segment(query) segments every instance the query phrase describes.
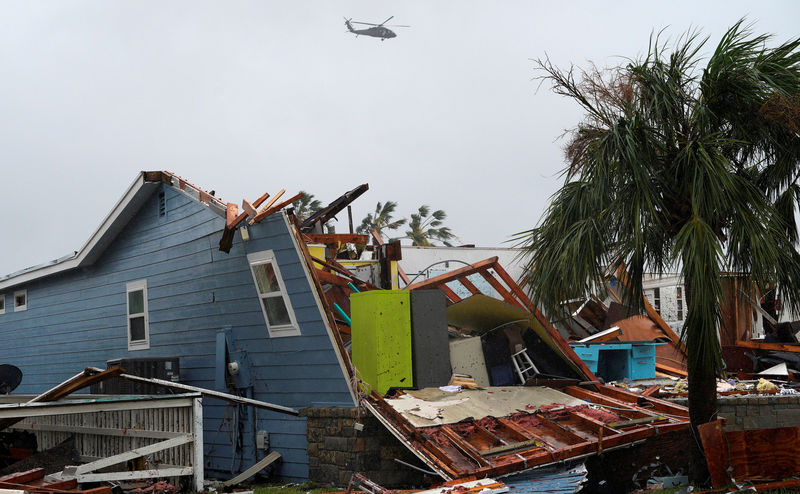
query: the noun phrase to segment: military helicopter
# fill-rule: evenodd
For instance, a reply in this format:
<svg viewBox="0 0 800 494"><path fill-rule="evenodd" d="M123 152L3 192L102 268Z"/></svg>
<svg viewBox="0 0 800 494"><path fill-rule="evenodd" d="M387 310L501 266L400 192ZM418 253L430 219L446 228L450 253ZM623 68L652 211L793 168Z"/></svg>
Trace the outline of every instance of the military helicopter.
<svg viewBox="0 0 800 494"><path fill-rule="evenodd" d="M393 38L397 36L393 31L385 27L386 23L394 17L393 15L381 23L377 24L353 21L350 19L345 18L345 24L349 31L350 32L356 34L356 36L363 35L380 38L383 41L388 38ZM374 27L363 29L354 29L351 24L356 24L372 26ZM391 27L411 27L406 25L391 25Z"/></svg>

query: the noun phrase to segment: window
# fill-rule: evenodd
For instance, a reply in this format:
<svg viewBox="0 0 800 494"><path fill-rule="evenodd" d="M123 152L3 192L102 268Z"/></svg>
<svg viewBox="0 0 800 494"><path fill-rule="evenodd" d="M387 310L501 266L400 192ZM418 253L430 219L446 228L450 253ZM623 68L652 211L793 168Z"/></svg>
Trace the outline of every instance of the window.
<svg viewBox="0 0 800 494"><path fill-rule="evenodd" d="M677 320L683 320L684 313L684 309L682 297L682 289L679 285L676 289L677 312Z"/></svg>
<svg viewBox="0 0 800 494"><path fill-rule="evenodd" d="M27 290L22 290L14 292L14 311L16 312L23 311L27 310Z"/></svg>
<svg viewBox="0 0 800 494"><path fill-rule="evenodd" d="M149 325L148 304L146 280L132 281L126 285L127 301L127 312L128 350L149 349Z"/></svg>
<svg viewBox="0 0 800 494"><path fill-rule="evenodd" d="M270 337L298 336L300 333L290 301L273 252L269 250L256 253L248 254L248 258Z"/></svg>
<svg viewBox="0 0 800 494"><path fill-rule="evenodd" d="M654 288L653 291L653 305L656 312L660 315L661 313L661 305L660 288Z"/></svg>
<svg viewBox="0 0 800 494"><path fill-rule="evenodd" d="M5 295L4 293L0 293L0 314L4 314L5 312Z"/></svg>

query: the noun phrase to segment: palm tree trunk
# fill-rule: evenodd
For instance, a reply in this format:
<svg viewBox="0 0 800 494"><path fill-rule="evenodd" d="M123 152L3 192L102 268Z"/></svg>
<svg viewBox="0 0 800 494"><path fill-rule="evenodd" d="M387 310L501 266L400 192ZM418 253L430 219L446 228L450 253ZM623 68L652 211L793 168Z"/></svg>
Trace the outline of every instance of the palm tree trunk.
<svg viewBox="0 0 800 494"><path fill-rule="evenodd" d="M716 384L716 376L713 366L693 365L692 351L688 351L688 367L695 370L688 375L688 406L692 431L691 450L691 456L692 460L689 474L690 480L694 483L705 483L708 479L709 475L703 450L697 426L715 420L717 409Z"/></svg>
<svg viewBox="0 0 800 494"><path fill-rule="evenodd" d="M697 426L715 420L717 412L716 373L714 365L703 358L702 352L687 346L688 390L688 404L692 435L690 447L691 459L689 478L694 484L705 484L709 478L709 473ZM685 296L688 310L700 308L693 305L690 281L685 279ZM684 331L702 331L703 328L684 327Z"/></svg>

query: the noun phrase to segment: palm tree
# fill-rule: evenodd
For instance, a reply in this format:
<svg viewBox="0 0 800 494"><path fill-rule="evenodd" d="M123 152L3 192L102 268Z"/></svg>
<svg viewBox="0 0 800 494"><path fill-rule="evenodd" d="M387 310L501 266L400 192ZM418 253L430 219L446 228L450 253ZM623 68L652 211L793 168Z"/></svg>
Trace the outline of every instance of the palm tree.
<svg viewBox="0 0 800 494"><path fill-rule="evenodd" d="M416 214L411 214L411 219L408 225L410 229L406 233L406 238L412 239L412 245L417 246L431 246L433 241L440 241L446 246L452 246L449 241L456 238L449 227L441 226L446 218L446 213L442 210L438 210L431 212L430 207L426 205L421 205Z"/></svg>
<svg viewBox="0 0 800 494"><path fill-rule="evenodd" d="M294 209L294 213L300 223L320 210L322 205L321 201L314 199L314 195L300 190L301 198L291 204Z"/></svg>
<svg viewBox="0 0 800 494"><path fill-rule="evenodd" d="M630 283L620 285L628 304L641 307L641 284L645 271L664 273L676 268L684 277L688 310L683 336L687 350L690 419L694 428L716 417L715 379L722 369L720 346L716 331L723 294L721 275L727 272L749 275L755 285L778 284L787 306L796 311L800 301L800 257L795 247L798 235L795 213L800 193L800 38L768 49L769 35L755 35L740 21L727 31L701 71L699 51L707 41L690 32L680 37L670 52L658 36L651 40L647 55L611 70L560 70L544 59L538 65L556 93L572 98L587 112L581 122L567 134L565 181L537 227L516 236L527 250L526 264L531 297L552 315L564 311L561 300L603 289L607 274L625 265ZM705 480L705 462L698 441L692 441L693 481Z"/></svg>
<svg viewBox="0 0 800 494"><path fill-rule="evenodd" d="M387 201L384 203L378 202L376 206L374 214L370 213L363 219L360 225L356 228L356 232L360 234L368 234L374 229L380 237L384 239L385 231L390 230L394 230L406 223L406 219L393 220L393 215L397 207L397 203L392 201Z"/></svg>

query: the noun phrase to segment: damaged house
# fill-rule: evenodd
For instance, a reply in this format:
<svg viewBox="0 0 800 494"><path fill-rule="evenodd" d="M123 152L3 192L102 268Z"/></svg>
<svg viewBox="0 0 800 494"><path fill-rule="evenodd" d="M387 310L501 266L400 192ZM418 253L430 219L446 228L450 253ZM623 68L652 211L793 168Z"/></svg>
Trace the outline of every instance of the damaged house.
<svg viewBox="0 0 800 494"><path fill-rule="evenodd" d="M287 207L297 198L263 197L238 205L226 203L169 172L141 172L92 237L73 255L0 278L0 333L3 339L0 362L19 366L24 376L16 393L41 393L86 366L105 367L116 361L134 368L144 362L169 367L170 379L295 409L368 410L426 469L445 479L500 476L628 446L662 433L689 427L686 408L602 385L557 330L542 315L494 257L414 283L403 272L400 243L384 244L374 237L373 257L365 255L367 235L322 233L323 225L365 191L366 185L355 188L301 223ZM286 480L313 479L323 458L309 448L308 415L297 416L210 400L204 402L204 461L207 474L224 476L243 471L274 450L282 455L276 473ZM351 423L343 435L359 434Z"/></svg>

